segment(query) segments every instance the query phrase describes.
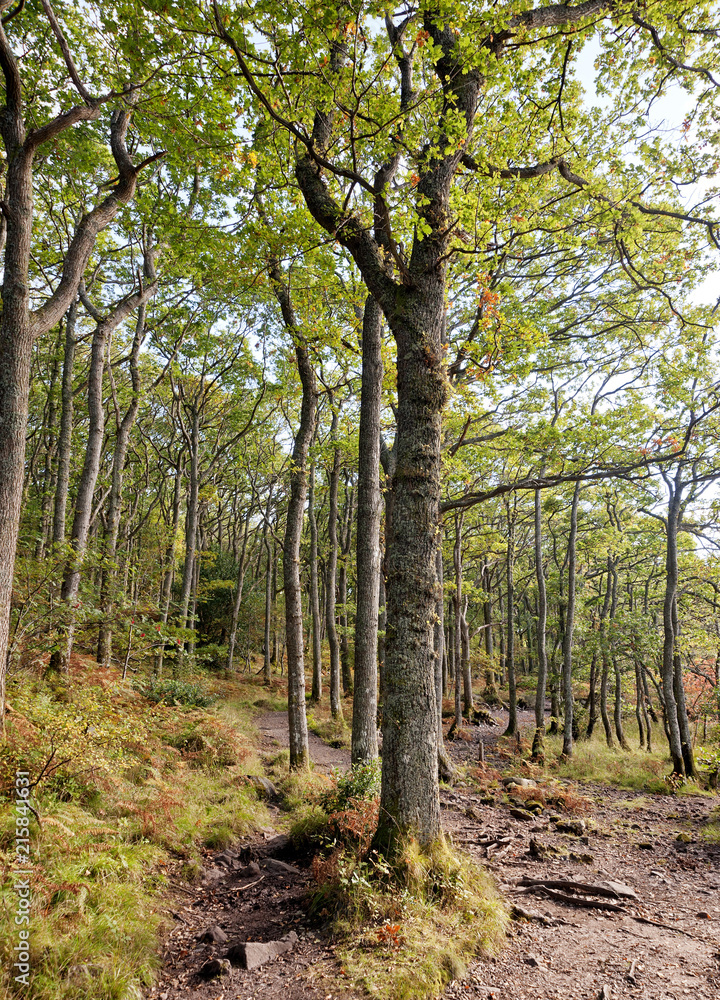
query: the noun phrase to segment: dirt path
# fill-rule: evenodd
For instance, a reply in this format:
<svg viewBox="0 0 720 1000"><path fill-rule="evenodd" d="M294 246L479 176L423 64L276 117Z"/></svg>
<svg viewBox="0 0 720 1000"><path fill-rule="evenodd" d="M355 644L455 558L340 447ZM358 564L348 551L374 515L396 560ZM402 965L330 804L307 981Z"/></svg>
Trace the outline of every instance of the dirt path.
<svg viewBox="0 0 720 1000"><path fill-rule="evenodd" d="M588 785L577 789L587 801L584 810L570 817L587 825L573 836L553 822L553 808L523 820L509 812L520 803L499 790L481 797L473 788L459 786L442 791L443 826L455 843L491 870L508 899L548 922L513 921L505 949L497 959L473 962L466 977L448 986L443 998L478 1000L594 1000L601 996L650 1000L717 1000L720 992L720 848L699 838L699 828L715 802L701 797L637 796L612 788ZM309 922L305 906L314 884L306 859L294 857L288 840L269 828L262 837L220 853L209 852L200 885L178 885L171 911L175 926L168 935L160 983L147 994L154 1000L335 1000L361 997L344 983L329 939ZM629 886L639 897L622 903L624 912L604 912L571 906L519 891L522 876L593 882L612 880ZM224 956L234 941L277 941L293 931L299 938L290 952L252 971L234 967L226 974L204 982L197 974L207 961ZM468 739L447 744L454 759L476 762L482 737L489 766L507 766L496 745L504 726L473 728ZM256 720L266 750L288 745L286 713L267 713ZM310 733L310 752L315 765L324 770L349 767L349 751L329 747ZM202 934L217 926L228 941L206 941ZM669 925L664 928L641 922L636 917Z"/></svg>
<svg viewBox="0 0 720 1000"><path fill-rule="evenodd" d="M313 732L308 731L308 741L311 760L317 768L327 773L334 768L345 772L350 766L350 751L343 748L334 748L328 745ZM263 738L263 742L266 748L271 749L272 743L285 749L289 746L288 723L288 717L286 712L269 712L257 718L255 723Z"/></svg>
<svg viewBox="0 0 720 1000"><path fill-rule="evenodd" d="M576 835L561 830L551 818L557 810L547 808L531 819L520 819L509 811L521 804L498 792L484 805L476 793L459 787L442 794L443 826L455 841L494 873L508 900L554 923L554 927L523 919L513 923L507 946L497 960L473 962L467 977L448 986L444 998L515 1000L596 1000L606 986L608 997L677 1000L689 995L700 1000L716 1000L720 995L720 845L704 842L699 833L717 800L696 796L640 795L607 786L574 785L588 805L574 817L587 827ZM622 903L625 912L606 912L576 907L524 892L518 883L523 877L596 883L610 880L626 884L639 898ZM498 711L499 727L476 726L471 741L459 740L447 744L453 759L477 762L480 738L484 740L487 765L507 768L507 761L497 755L497 739L507 721L507 714ZM670 926L671 930L635 920L634 916ZM482 843L495 836L502 842L487 847ZM548 849L562 852L564 857L550 856Z"/></svg>
<svg viewBox="0 0 720 1000"><path fill-rule="evenodd" d="M316 884L309 869L309 858L295 858L289 840L270 827L263 832L263 840L254 838L223 852L208 851L200 883L178 885L169 911L175 925L166 936L161 979L146 995L153 1000L337 1000L361 997L342 983L342 975L327 936L312 925L306 914L308 898ZM250 971L234 965L223 974L204 981L198 973L213 959L222 960L235 942L275 942L290 934L298 935L291 951ZM269 752L289 746L287 712L269 712L256 719L263 749ZM311 758L316 767L327 772L334 768L345 771L350 765L350 752L328 746L313 733L308 733ZM271 810L281 819L279 811L271 806Z"/></svg>

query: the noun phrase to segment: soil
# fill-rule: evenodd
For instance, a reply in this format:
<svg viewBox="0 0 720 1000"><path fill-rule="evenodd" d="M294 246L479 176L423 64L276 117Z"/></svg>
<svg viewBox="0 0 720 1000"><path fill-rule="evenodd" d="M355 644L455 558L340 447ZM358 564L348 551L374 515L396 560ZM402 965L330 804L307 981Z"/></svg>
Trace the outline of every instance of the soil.
<svg viewBox="0 0 720 1000"><path fill-rule="evenodd" d="M476 789L459 785L442 791L443 827L454 843L491 869L509 903L547 921L513 919L504 950L498 957L471 962L465 977L450 984L442 995L448 1000L490 998L501 1000L594 1000L599 997L677 1000L689 995L700 1000L716 1000L720 993L720 846L705 842L697 834L716 802L700 796L641 796L609 786L573 785L580 800L573 816L587 825L575 835L558 829L553 808L527 819L512 815L507 795L482 804ZM307 899L314 885L307 858L295 857L287 841L269 828L260 840L246 841L225 852L209 852L201 883L179 886L168 905L175 925L166 936L163 972L148 997L171 1000L181 997L202 1000L334 1000L362 996L344 983L329 938L307 920ZM523 877L595 883L613 880L635 891L638 899L614 900L621 912L581 908L527 892L518 884ZM292 951L251 972L233 967L232 973L203 983L196 973L209 958L223 956L234 941L279 939L294 929L299 939ZM447 742L448 749L455 762L477 762L480 739L484 745L486 767L506 771L509 763L498 754L497 739L508 717L495 711L500 727L474 726L466 732L470 738ZM257 720L265 751L288 745L285 713L268 713ZM349 751L329 747L310 733L310 755L321 770L349 767ZM230 940L220 945L199 940L204 930L217 924ZM530 854L530 839L540 845L541 858ZM520 713L520 725L532 723L532 713ZM272 861L273 856L294 867L292 872ZM546 848L557 848L564 856L544 855ZM246 871L253 859L260 872Z"/></svg>

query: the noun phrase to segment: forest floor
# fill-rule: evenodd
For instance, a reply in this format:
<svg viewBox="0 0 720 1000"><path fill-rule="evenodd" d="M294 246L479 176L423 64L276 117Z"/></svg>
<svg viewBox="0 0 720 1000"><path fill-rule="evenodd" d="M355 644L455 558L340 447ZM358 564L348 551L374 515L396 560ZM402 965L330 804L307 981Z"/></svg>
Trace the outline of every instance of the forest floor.
<svg viewBox="0 0 720 1000"><path fill-rule="evenodd" d="M520 776L497 738L503 727L469 726L464 737L447 744L453 760L474 778L441 790L443 827L454 843L491 871L509 902L531 916L512 921L504 949L497 957L477 960L443 992L446 999L541 1000L641 997L646 1000L716 999L720 994L720 845L701 835L717 800L697 795L645 795L604 785L538 779L536 788L502 790L501 776ZM335 1000L362 996L345 982L329 936L310 922L305 908L314 884L307 857L294 856L291 842L280 833L284 814L271 807L278 826L222 852L208 851L201 882L184 886L167 904L175 922L165 939L164 967L156 986L147 994L155 1000L276 1000ZM614 900L615 910L588 908L534 894L518 884L524 879L623 884L636 898ZM291 934L292 950L252 971L226 966L223 975L205 982L197 974L206 962L223 957L235 941L274 941ZM262 748L268 755L287 745L287 720L284 712L268 712L256 720ZM349 751L332 747L310 733L311 757L320 771L349 766ZM545 808L534 815L521 808L526 801L550 799L560 786L573 815ZM586 892L577 898L608 903L608 899ZM485 765L477 766L480 739L485 748ZM521 713L521 725L532 722ZM504 713L494 713L502 725Z"/></svg>

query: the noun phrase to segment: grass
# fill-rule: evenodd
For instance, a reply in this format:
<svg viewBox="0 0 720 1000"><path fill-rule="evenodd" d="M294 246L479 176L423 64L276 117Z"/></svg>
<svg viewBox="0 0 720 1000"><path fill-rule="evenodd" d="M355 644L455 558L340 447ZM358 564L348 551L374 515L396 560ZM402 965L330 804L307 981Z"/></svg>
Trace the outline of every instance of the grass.
<svg viewBox="0 0 720 1000"><path fill-rule="evenodd" d="M341 699L342 716L333 720L327 698L318 704L308 703L307 716L308 728L332 747L350 749L351 743L351 727L348 721L352 719L352 698L348 696Z"/></svg>
<svg viewBox="0 0 720 1000"><path fill-rule="evenodd" d="M624 751L616 744L614 748L608 748L603 735L597 733L589 740L581 740L574 743L572 756L569 761L561 758L562 740L558 737L546 737L546 750L551 771L561 778L585 782L597 782L631 790L638 793L694 795L706 793L701 784L695 781L688 781L679 785L668 779L670 772L670 765L666 747L649 753L635 748L638 742L636 728L631 723L626 725L626 737L632 749Z"/></svg>
<svg viewBox="0 0 720 1000"><path fill-rule="evenodd" d="M26 677L12 687L6 739L0 746L0 771L5 798L0 803L0 861L8 872L14 857L15 812L7 794L17 767L30 772L32 781L46 767L33 799L42 824L31 820L32 894L31 923L31 980L28 992L37 1000L137 1000L140 988L151 984L158 965L158 936L163 928L159 902L175 880L194 878L201 870L205 851L224 847L268 821L266 809L245 776L262 773L262 765L255 753L251 720L259 701L283 708L280 692L243 679L204 682L218 700L218 708L155 704L88 659L75 657L69 683L49 685ZM10 976L15 932L11 919L0 925L0 999L17 996ZM15 912L14 892L7 880L0 897L5 914Z"/></svg>
<svg viewBox="0 0 720 1000"><path fill-rule="evenodd" d="M364 862L353 851L340 851L314 867L321 884L313 906L321 917L332 917L337 954L350 981L380 1000L418 1000L436 996L450 981L463 975L469 961L481 954L488 955L500 949L508 918L504 905L487 873L465 856L456 852L442 840L422 851L414 840L404 842L392 864L373 852Z"/></svg>

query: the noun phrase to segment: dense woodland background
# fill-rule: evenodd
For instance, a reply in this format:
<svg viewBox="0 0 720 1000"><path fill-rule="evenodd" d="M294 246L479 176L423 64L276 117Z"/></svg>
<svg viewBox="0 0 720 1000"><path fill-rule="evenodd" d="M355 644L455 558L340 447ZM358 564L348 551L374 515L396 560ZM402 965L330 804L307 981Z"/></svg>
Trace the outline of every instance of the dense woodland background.
<svg viewBox="0 0 720 1000"><path fill-rule="evenodd" d="M357 763L376 757L378 724L384 732L382 813L429 844L439 830L438 778L452 774L437 713L454 698L453 737L481 712L505 702L514 736L518 707L536 711L529 756L541 763L600 732L609 746L667 750L672 781L718 779L720 694L719 423L717 328L718 11L715 3L602 2L538 6L527 3L316 4L58 3L1 3L0 58L5 81L2 235L5 257L0 355L0 551L2 557L0 662L7 666L8 775L25 751L18 715L32 719L32 698L73 697L72 667L91 658L155 700L199 699L210 679L244 675L288 679L291 767L307 767L305 702L329 704L336 729L355 685L351 747ZM69 730L43 746L39 722L32 767L46 781ZM563 738L547 750L545 731Z"/></svg>

